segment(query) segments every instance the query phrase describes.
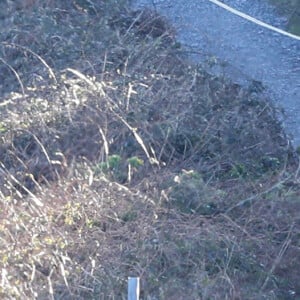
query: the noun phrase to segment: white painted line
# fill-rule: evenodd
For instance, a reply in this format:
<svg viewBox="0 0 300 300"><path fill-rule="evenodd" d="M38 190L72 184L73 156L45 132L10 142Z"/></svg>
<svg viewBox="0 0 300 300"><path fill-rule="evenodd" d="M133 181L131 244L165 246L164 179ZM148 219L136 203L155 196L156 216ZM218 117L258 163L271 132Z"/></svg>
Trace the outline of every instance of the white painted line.
<svg viewBox="0 0 300 300"><path fill-rule="evenodd" d="M300 36L295 35L268 24L254 18L231 7L217 0L207 0L209 1L220 7L221 7L228 11L245 19L258 25L266 28L270 30L274 31L278 33L300 41Z"/></svg>

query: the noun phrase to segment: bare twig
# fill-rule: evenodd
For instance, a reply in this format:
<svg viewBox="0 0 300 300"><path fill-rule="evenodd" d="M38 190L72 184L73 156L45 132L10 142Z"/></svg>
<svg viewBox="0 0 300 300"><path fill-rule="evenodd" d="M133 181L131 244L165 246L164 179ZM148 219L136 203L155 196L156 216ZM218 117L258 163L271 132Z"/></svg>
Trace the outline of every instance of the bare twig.
<svg viewBox="0 0 300 300"><path fill-rule="evenodd" d="M34 56L34 57L38 58L47 69L50 75L50 76L54 81L57 85L57 80L55 75L52 69L51 68L43 58L36 53L32 51L32 50L27 47L19 45L14 43L2 42L3 45L7 47L12 47L22 49L23 51L28 52Z"/></svg>

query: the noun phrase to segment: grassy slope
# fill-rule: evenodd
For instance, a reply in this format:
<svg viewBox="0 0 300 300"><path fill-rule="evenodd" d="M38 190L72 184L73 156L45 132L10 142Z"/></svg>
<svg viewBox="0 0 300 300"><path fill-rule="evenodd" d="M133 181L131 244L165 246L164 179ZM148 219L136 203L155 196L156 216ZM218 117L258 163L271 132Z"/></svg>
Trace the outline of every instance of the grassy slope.
<svg viewBox="0 0 300 300"><path fill-rule="evenodd" d="M0 157L0 215L0 258L2 275L0 294L2 299L126 299L126 276L140 276L142 280L143 299L289 299L300 296L299 275L299 199L298 158L289 144L277 118L277 112L260 93L262 87L255 82L246 90L223 79L210 76L199 66L189 66L165 21L151 12L131 12L121 2L100 1L92 7L83 1L75 1L76 5L50 1L48 6L37 1L36 5L24 10L11 10L10 17L3 18L1 50Z"/></svg>

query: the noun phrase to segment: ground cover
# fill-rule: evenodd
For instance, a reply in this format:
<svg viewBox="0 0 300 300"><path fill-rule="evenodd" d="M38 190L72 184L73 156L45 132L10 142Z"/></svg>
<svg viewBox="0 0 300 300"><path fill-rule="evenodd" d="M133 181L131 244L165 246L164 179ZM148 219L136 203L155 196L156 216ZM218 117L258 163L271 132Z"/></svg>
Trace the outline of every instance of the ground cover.
<svg viewBox="0 0 300 300"><path fill-rule="evenodd" d="M127 276L140 276L142 283L142 299L296 299L300 295L299 276L299 158L289 142L278 120L279 113L261 93L263 86L255 82L245 89L224 78L210 75L199 65L190 65L175 37L175 32L161 17L150 11L131 11L125 1L77 1L65 3L58 1L34 1L20 7L9 1L2 3L1 29L0 172L0 258L1 274L0 297L4 299L126 299Z"/></svg>
<svg viewBox="0 0 300 300"><path fill-rule="evenodd" d="M300 5L299 1L295 0L270 0L270 2L276 6L279 12L287 17L288 19L287 29L291 32L295 34L300 35Z"/></svg>

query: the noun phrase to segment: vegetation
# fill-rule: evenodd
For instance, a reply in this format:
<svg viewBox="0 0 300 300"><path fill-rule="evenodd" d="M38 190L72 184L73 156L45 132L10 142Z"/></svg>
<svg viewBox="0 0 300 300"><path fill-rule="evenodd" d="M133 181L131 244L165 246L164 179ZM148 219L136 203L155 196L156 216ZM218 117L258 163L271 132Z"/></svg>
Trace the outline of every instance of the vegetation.
<svg viewBox="0 0 300 300"><path fill-rule="evenodd" d="M53 1L32 1L21 9L10 1L1 2L0 113L0 264L1 271L0 299L126 299L127 276L141 276L143 299L297 299L300 295L300 284L299 159L278 121L279 112L253 84L247 88L231 83L228 79L212 76L199 65L190 65L174 36L174 31L163 18L150 11L131 11L125 1Z"/></svg>
<svg viewBox="0 0 300 300"><path fill-rule="evenodd" d="M275 5L280 13L286 16L288 20L287 29L291 32L295 34L300 35L300 2L297 0L270 0L271 3Z"/></svg>

